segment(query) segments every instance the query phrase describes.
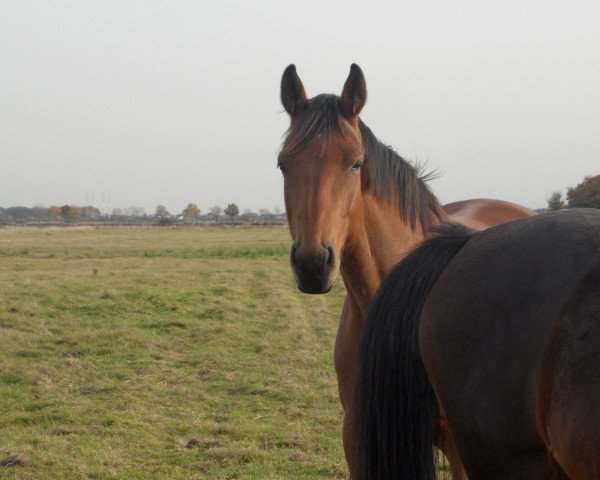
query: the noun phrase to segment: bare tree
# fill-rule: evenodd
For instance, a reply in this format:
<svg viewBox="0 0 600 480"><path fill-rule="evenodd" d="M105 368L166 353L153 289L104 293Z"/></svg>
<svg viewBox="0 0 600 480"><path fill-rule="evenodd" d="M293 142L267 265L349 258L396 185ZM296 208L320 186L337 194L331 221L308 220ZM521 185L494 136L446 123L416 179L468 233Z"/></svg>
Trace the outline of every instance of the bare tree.
<svg viewBox="0 0 600 480"><path fill-rule="evenodd" d="M135 217L140 217L144 215L145 211L143 207L142 207L131 206L126 208L124 212L126 216Z"/></svg>
<svg viewBox="0 0 600 480"><path fill-rule="evenodd" d="M222 215L223 211L222 207L220 205L216 205L211 207L210 206L209 212L216 217L218 217Z"/></svg>
<svg viewBox="0 0 600 480"><path fill-rule="evenodd" d="M170 214L164 205L158 205L155 210L155 212L154 216L160 218L164 218L172 216Z"/></svg>

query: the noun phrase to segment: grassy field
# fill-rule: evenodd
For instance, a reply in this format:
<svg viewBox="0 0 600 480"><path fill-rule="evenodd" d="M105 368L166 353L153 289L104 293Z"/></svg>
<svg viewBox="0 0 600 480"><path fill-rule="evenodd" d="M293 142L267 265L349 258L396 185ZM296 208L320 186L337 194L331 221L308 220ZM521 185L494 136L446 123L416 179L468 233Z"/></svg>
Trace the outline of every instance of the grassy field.
<svg viewBox="0 0 600 480"><path fill-rule="evenodd" d="M332 359L333 342L344 293L340 281L330 295L310 296L299 293L293 283L287 257L290 240L287 228L176 228L60 229L0 228L0 460L10 465L0 467L1 479L294 479L345 478L346 472L340 437L341 414Z"/></svg>

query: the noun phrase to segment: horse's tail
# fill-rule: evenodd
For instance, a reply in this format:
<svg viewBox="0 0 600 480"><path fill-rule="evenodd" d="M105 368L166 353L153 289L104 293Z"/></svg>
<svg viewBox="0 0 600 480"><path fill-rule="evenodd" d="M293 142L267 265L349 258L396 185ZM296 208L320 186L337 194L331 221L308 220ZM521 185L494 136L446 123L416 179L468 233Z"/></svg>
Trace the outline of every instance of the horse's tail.
<svg viewBox="0 0 600 480"><path fill-rule="evenodd" d="M438 433L439 413L436 399L420 355L418 335L421 314L426 298L439 276L456 253L467 243L473 232L459 225L448 225L437 229L437 235L425 241L393 269L383 282L366 320L359 349L357 375L352 403L353 433L353 480L434 480L436 475L434 445Z"/></svg>

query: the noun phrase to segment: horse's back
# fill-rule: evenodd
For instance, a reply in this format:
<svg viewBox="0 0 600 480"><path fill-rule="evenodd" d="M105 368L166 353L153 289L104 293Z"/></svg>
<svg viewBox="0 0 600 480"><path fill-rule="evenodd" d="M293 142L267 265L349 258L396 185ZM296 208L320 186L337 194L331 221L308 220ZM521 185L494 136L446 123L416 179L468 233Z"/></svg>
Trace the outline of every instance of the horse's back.
<svg viewBox="0 0 600 480"><path fill-rule="evenodd" d="M503 478L511 473L505 470L507 458L516 454L525 470L531 465L534 470L547 468L548 475L556 467L545 453L545 445L538 428L538 400L543 354L552 329L559 318L561 308L590 268L591 262L600 259L600 212L589 210L573 210L526 218L494 227L474 235L442 273L426 301L421 321L420 348L430 378L442 405L466 465L470 465L487 478Z"/></svg>
<svg viewBox="0 0 600 480"><path fill-rule="evenodd" d="M489 227L517 219L535 215L534 211L520 205L514 203L501 200L479 198L454 202L444 205L444 212L454 221L478 230L484 229Z"/></svg>
<svg viewBox="0 0 600 480"><path fill-rule="evenodd" d="M571 297L562 308L560 317L553 330L544 360L540 398L540 427L550 449L571 479L600 478L600 410L597 403L600 398L600 287L600 262L598 262L580 283Z"/></svg>

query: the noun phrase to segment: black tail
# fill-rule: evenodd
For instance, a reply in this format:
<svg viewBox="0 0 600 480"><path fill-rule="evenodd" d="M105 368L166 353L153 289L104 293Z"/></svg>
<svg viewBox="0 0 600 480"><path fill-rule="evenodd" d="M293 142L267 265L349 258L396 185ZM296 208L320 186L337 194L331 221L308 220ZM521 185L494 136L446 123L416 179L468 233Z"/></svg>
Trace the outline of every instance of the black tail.
<svg viewBox="0 0 600 480"><path fill-rule="evenodd" d="M353 432L353 480L435 480L435 473L434 444L438 430L439 413L436 399L420 355L418 336L421 313L427 296L443 270L458 251L467 243L473 232L459 225L447 225L437 230L437 235L424 242L393 269L383 282L366 320L359 349L357 376L352 404Z"/></svg>

